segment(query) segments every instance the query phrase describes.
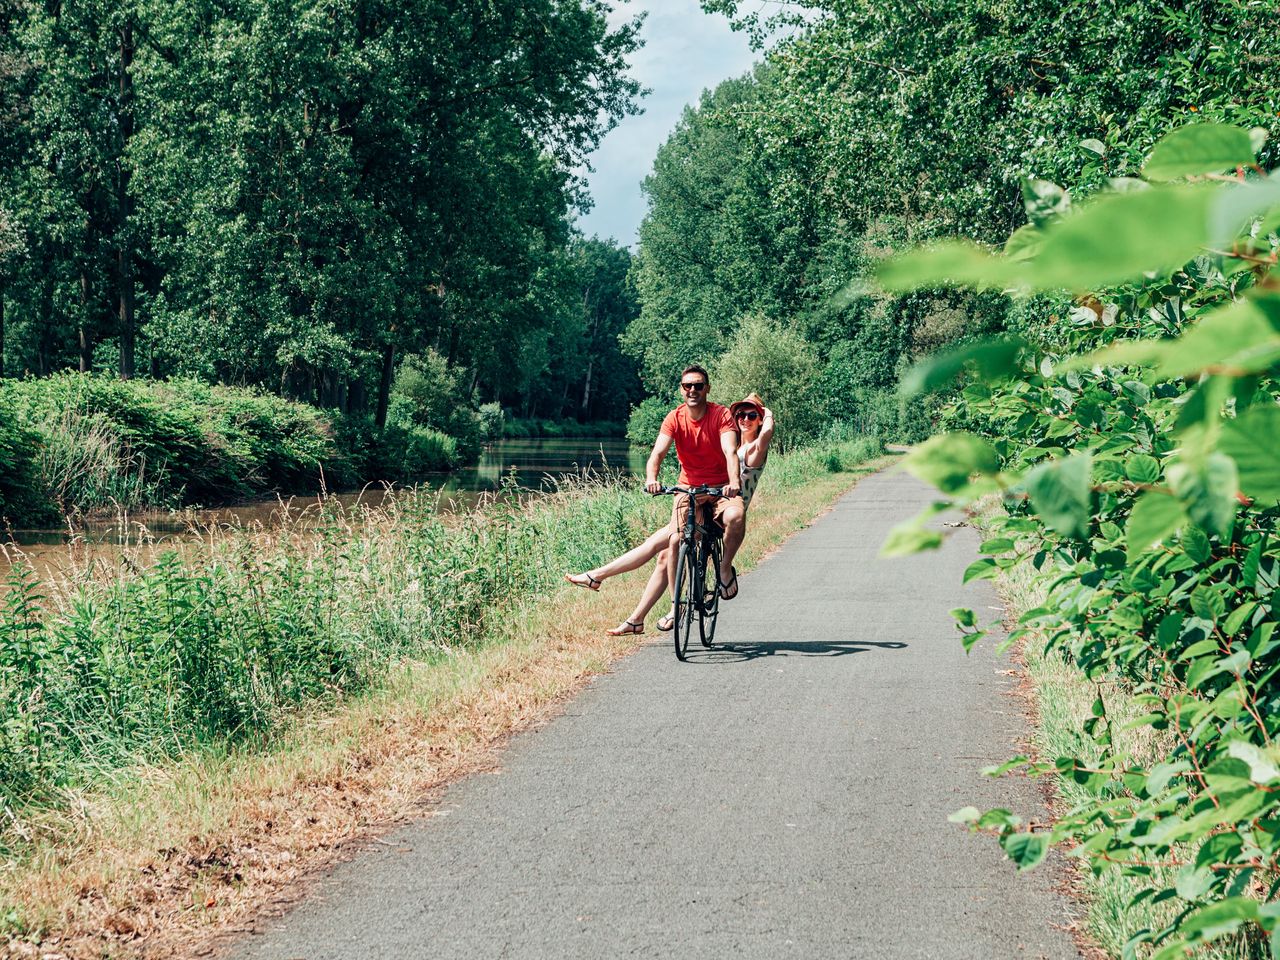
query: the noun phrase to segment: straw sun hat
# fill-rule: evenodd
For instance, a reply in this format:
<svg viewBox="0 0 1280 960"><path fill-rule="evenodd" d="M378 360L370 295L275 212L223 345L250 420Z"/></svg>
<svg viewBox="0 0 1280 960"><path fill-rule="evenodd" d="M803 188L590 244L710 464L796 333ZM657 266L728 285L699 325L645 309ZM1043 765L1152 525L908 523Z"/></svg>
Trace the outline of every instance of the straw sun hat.
<svg viewBox="0 0 1280 960"><path fill-rule="evenodd" d="M732 416L736 419L737 415L740 410L749 409L755 410L763 419L764 415L764 405L762 400L757 393L753 392L747 395L744 399L734 403L729 408Z"/></svg>

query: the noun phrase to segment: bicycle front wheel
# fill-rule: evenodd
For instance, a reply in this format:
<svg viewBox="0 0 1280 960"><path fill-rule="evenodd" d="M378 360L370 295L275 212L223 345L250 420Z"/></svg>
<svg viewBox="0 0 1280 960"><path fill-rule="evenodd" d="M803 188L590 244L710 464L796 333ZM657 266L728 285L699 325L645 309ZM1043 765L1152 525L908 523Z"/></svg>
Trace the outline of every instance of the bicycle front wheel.
<svg viewBox="0 0 1280 960"><path fill-rule="evenodd" d="M699 619L700 640L704 647L710 647L713 641L718 617L719 591L719 570L721 555L721 547L719 539L712 539L699 567L701 592L701 615Z"/></svg>
<svg viewBox="0 0 1280 960"><path fill-rule="evenodd" d="M692 550L687 543L683 543L678 547L673 597L675 605L674 610L673 641L677 658L682 661L686 661L688 646L693 629L693 618L696 608L689 600L696 596L697 583L696 566Z"/></svg>

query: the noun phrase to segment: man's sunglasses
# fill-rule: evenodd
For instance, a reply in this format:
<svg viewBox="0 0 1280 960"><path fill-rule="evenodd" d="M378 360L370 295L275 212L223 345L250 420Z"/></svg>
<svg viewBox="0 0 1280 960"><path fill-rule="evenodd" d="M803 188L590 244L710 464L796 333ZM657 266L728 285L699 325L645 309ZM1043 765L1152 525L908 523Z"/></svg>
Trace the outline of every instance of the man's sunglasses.
<svg viewBox="0 0 1280 960"><path fill-rule="evenodd" d="M754 421L760 418L760 414L755 411L743 411L736 414L736 418L740 420Z"/></svg>
<svg viewBox="0 0 1280 960"><path fill-rule="evenodd" d="M707 382L682 382L680 385L683 390L688 391L700 391L707 388Z"/></svg>

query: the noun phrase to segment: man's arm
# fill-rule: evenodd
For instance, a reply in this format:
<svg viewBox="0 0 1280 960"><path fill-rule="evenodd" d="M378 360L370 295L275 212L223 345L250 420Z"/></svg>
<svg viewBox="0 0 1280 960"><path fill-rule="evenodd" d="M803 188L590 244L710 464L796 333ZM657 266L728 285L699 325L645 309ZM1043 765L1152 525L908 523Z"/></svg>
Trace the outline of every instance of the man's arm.
<svg viewBox="0 0 1280 960"><path fill-rule="evenodd" d="M646 465L645 477L646 481L645 487L649 493L656 494L660 488L657 478L660 467L673 442L673 438L665 433L659 433Z"/></svg>
<svg viewBox="0 0 1280 960"><path fill-rule="evenodd" d="M725 431L720 434L722 450L725 456L729 479L729 483L724 489L725 497L733 497L739 495L740 487L739 460L737 454L737 434L733 431Z"/></svg>

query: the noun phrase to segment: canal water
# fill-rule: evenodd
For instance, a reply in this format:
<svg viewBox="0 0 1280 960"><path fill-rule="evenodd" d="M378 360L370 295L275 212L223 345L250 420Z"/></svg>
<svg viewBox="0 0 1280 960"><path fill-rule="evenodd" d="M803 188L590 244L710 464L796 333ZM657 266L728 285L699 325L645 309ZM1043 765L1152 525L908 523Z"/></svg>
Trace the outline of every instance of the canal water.
<svg viewBox="0 0 1280 960"><path fill-rule="evenodd" d="M563 478L605 473L642 476L646 451L630 448L625 438L540 438L503 440L488 446L475 466L427 479L422 485L440 491L439 510L453 512L472 508L478 501L514 488L523 496L535 496L554 488ZM218 526L271 527L291 515L295 518L317 498L296 496L285 501L275 499L212 509L149 513L78 521L63 529L0 531L0 581L6 576L18 550L41 573L59 568L73 542L81 555L86 548L103 553L141 543L162 544L188 537L191 530ZM397 492L373 485L361 491L347 491L330 495L348 508L360 503L374 508Z"/></svg>

